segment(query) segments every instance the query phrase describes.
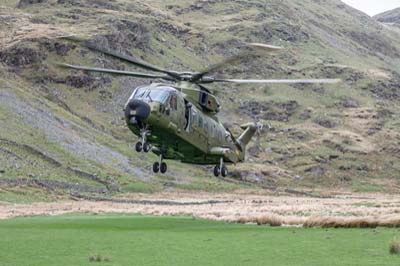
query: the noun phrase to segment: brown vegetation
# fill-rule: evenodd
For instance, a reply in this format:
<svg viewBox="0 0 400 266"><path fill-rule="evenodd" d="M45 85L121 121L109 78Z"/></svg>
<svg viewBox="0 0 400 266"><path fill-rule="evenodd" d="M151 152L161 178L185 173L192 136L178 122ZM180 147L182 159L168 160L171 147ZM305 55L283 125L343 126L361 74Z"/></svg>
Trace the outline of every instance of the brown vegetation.
<svg viewBox="0 0 400 266"><path fill-rule="evenodd" d="M24 204L14 204L0 203L0 219L29 215L58 215L73 212L96 213L138 213L150 215L183 215L206 219L232 222L245 224L249 223L261 225L280 226L295 226L333 228L362 228L391 227L400 228L400 198L395 196L376 194L368 194L338 195L325 198L315 198L303 196L278 196L254 195L242 194L239 191L238 195L198 193L196 195L188 193L166 193L150 195L142 194L129 194L123 199L105 200L96 202L87 200L63 202Z"/></svg>

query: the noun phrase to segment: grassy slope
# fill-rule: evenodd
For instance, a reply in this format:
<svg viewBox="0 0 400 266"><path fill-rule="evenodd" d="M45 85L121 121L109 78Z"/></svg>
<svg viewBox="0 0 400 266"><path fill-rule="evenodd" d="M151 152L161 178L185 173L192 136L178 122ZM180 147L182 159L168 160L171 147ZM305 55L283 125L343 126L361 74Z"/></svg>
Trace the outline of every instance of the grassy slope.
<svg viewBox="0 0 400 266"><path fill-rule="evenodd" d="M23 44L45 53L48 59L36 65L29 65L16 68L2 65L1 90L18 98L17 104L28 103L31 108L15 115L16 110L3 102L0 106L0 119L6 123L0 129L0 137L31 146L60 162L64 167L57 167L29 152L9 145L4 147L18 156L0 151L1 178L34 177L97 185L66 170L68 166L99 176L102 180L115 179L124 192L150 192L170 188L180 189L231 190L239 186L215 180L201 168L171 162L169 176L151 176L150 171L151 162L155 160L154 155L139 155L133 152L131 146L136 141L123 124L121 108L133 87L147 81L123 78L100 84L93 89L77 88L51 81L45 78L65 79L68 75L83 76L79 73L61 71L50 63L57 61L96 65L103 64L113 66L118 63L74 48L64 57L37 44L44 38L62 34L78 34L84 36L102 36L116 33L113 22L124 19L144 25L149 35L144 48L139 45L116 41L122 48L153 63L178 69L198 69L234 52L238 41L252 41L270 43L287 47L286 53L234 69L242 77L250 76L279 78L284 77L302 77L303 73L315 77L342 77L346 82L337 86L320 86L304 87L276 86L242 87L222 86L220 95L225 108L221 120L243 122L253 119L238 112L241 99L254 99L260 102L285 102L293 99L300 105L287 122L262 120L275 128L275 132L264 132L259 139L261 150L249 156L249 163L234 168L245 177L258 177L270 185L312 187L338 187L362 191L397 191L400 162L394 157L399 131L397 102L392 99L384 99L371 93L370 88L380 80L387 83L399 62L398 57L390 55L393 49L399 50L399 34L391 32L366 16L335 1L321 3L312 1L270 1L266 4L262 1L217 1L189 3L179 0L141 2L120 0L108 4L101 0L91 2L81 1L81 5L49 3L29 6L23 9L15 9L16 0L7 0L0 11L17 19L1 26L4 33L21 29L22 33L9 36L6 46ZM338 107L344 99L356 99L361 108L345 109ZM329 129L316 125L316 120L336 121L337 127ZM380 119L373 118L382 109L394 112L391 116ZM367 130L383 123L383 127L374 135L368 135ZM299 117L305 109L311 110L311 118L304 120ZM38 119L31 124L25 113L32 111ZM131 33L129 27L117 31L124 35ZM297 134L306 135L306 139L297 139ZM361 76L355 83L350 77ZM33 42L26 40L34 34ZM93 75L98 80L106 77ZM381 46L388 50L377 51ZM9 187L4 193L12 193ZM63 131L52 133L57 128ZM374 44L375 39L383 42Z"/></svg>
<svg viewBox="0 0 400 266"><path fill-rule="evenodd" d="M189 218L161 218L134 216L106 215L96 216L69 216L24 218L0 221L0 252L1 262L3 266L33 265L87 265L91 264L110 265L308 265L398 265L400 258L389 254L389 243L398 230L388 229L366 230L339 230L258 227L253 225L238 225L196 220ZM89 256L98 255L108 258L109 262L89 262Z"/></svg>

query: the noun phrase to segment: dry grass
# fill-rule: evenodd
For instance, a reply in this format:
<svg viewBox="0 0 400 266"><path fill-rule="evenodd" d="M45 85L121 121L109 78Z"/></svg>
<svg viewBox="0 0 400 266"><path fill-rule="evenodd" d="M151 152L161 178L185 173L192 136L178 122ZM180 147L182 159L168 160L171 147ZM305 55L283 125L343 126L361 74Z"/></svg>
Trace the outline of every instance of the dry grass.
<svg viewBox="0 0 400 266"><path fill-rule="evenodd" d="M338 195L331 198L319 198L284 196L247 195L243 194L215 194L199 193L195 194L185 193L163 193L155 195L133 194L128 195L130 199L185 202L185 205L163 205L134 203L136 204L105 202L77 201L45 203L37 203L26 205L0 204L0 219L29 215L58 215L71 212L94 213L139 213L149 215L189 216L206 219L242 223L249 223L274 226L299 226L310 227L353 228L400 227L400 196L377 194L368 194ZM209 200L220 201L219 203L207 204L195 204Z"/></svg>
<svg viewBox="0 0 400 266"><path fill-rule="evenodd" d="M353 218L331 217L312 217L308 218L300 217L290 217L271 215L266 215L259 217L241 217L236 220L231 221L244 224L249 223L255 223L259 225L282 226L282 225L293 226L302 226L308 228L316 227L327 228L372 228L381 227L396 228L400 228L400 218L385 219L385 218L380 219L376 218Z"/></svg>
<svg viewBox="0 0 400 266"><path fill-rule="evenodd" d="M309 219L302 225L305 227L312 227L335 228L375 228L379 226L379 222L377 220L368 218L346 218L326 217L313 217Z"/></svg>

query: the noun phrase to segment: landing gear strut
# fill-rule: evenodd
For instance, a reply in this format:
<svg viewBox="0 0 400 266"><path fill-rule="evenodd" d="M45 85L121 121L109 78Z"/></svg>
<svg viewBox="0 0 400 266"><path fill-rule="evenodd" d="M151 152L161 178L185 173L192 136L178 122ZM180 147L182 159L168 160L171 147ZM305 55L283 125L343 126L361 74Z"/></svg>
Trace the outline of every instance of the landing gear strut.
<svg viewBox="0 0 400 266"><path fill-rule="evenodd" d="M226 177L228 173L227 169L224 163L223 158L220 159L220 164L215 166L214 169L214 173L215 177L220 177L218 176L222 175L222 177Z"/></svg>
<svg viewBox="0 0 400 266"><path fill-rule="evenodd" d="M163 174L167 172L167 165L164 161L163 163L163 157L161 154L159 157L159 161L155 162L153 165L153 172L156 173L161 172Z"/></svg>
<svg viewBox="0 0 400 266"><path fill-rule="evenodd" d="M140 152L144 151L146 153L150 151L151 150L151 146L150 145L147 141L147 135L149 134L149 130L145 129L142 129L140 133L141 135L141 141L137 142L135 146L135 150L138 152Z"/></svg>

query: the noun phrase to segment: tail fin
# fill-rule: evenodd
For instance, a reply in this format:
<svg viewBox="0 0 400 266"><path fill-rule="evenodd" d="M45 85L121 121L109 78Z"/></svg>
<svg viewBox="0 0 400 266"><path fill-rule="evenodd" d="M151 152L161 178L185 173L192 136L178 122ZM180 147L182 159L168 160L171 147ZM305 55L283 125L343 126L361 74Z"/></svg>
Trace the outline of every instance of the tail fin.
<svg viewBox="0 0 400 266"><path fill-rule="evenodd" d="M248 124L241 125L241 127L244 131L237 139L241 146L243 150L244 150L246 146L250 141L254 135L257 131L257 125L254 123L246 123Z"/></svg>

